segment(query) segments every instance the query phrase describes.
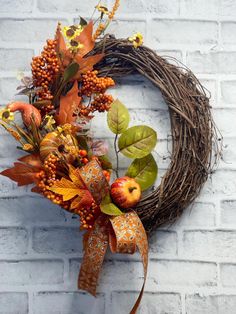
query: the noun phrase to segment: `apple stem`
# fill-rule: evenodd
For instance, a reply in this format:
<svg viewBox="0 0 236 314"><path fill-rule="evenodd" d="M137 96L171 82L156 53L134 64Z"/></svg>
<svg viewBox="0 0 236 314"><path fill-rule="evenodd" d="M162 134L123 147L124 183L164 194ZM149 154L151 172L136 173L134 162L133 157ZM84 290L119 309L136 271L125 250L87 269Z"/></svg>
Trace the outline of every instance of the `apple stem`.
<svg viewBox="0 0 236 314"><path fill-rule="evenodd" d="M138 188L135 187L131 187L130 186L129 191L130 193L134 192L132 191Z"/></svg>
<svg viewBox="0 0 236 314"><path fill-rule="evenodd" d="M116 155L116 167L115 171L117 179L119 176L119 171L118 173L119 165L119 157L118 155L119 151L117 149L117 144L118 134L116 134L114 142L114 148Z"/></svg>

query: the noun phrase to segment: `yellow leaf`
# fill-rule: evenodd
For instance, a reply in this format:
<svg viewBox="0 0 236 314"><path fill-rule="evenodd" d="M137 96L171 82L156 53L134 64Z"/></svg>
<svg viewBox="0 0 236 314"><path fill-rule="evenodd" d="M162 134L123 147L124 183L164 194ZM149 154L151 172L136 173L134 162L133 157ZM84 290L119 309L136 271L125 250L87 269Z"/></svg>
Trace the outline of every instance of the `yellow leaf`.
<svg viewBox="0 0 236 314"><path fill-rule="evenodd" d="M61 180L57 182L51 187L48 189L55 193L63 196L63 201L66 201L71 199L77 195L79 191L78 187L71 181L68 180L64 178L61 179Z"/></svg>
<svg viewBox="0 0 236 314"><path fill-rule="evenodd" d="M79 172L79 169L75 169L72 165L69 165L69 176L70 178L73 182L78 188L84 188L84 184L78 172Z"/></svg>
<svg viewBox="0 0 236 314"><path fill-rule="evenodd" d="M92 196L82 180L79 173L79 168L76 169L71 166L69 168L69 176L71 180L71 181L67 179L63 178L59 181L55 183L52 187L49 188L49 190L55 193L63 196L63 201L67 201L72 200L70 207L72 209L78 208L77 209L89 206L91 206L92 202L94 201ZM71 199L76 198L73 200Z"/></svg>

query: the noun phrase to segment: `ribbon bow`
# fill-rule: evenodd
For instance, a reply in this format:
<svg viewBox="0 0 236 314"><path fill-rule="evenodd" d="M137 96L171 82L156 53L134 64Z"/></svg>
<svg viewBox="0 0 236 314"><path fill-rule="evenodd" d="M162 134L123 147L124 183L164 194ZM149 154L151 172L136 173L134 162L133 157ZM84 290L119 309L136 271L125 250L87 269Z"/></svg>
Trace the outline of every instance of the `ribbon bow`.
<svg viewBox="0 0 236 314"><path fill-rule="evenodd" d="M144 282L138 298L131 311L130 314L135 314L140 303L143 293L147 274L148 258L148 243L146 233L141 221L135 211L130 211L119 216L108 218L108 216L101 214L96 220L92 229L85 234L84 239L84 255L80 270L78 281L78 287L81 289L86 291L95 296L99 276L105 255L109 245L112 253L118 253L131 254L135 253L138 247L142 259L144 271ZM102 191L101 186L101 182L103 182L103 191L107 190L107 186L104 186L104 182L102 168L97 166L94 168L94 160L86 165L80 174L88 189L95 199L99 198L98 191ZM96 173L93 172L96 168ZM97 178L101 178L98 181Z"/></svg>

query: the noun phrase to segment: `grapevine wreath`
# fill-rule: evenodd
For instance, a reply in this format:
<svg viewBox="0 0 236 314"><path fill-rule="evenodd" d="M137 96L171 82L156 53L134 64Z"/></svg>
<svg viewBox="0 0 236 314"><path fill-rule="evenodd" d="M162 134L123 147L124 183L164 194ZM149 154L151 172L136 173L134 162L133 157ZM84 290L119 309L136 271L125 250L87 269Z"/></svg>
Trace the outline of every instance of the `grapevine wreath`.
<svg viewBox="0 0 236 314"><path fill-rule="evenodd" d="M0 111L0 123L19 143L17 147L24 153L12 167L0 173L17 182L19 186L33 184L32 191L40 194L61 207L79 216L81 230L85 230L83 239L84 255L78 280L78 287L95 295L99 275L108 246L113 253L134 253L138 247L142 259L144 270L144 283L139 296L130 313L136 313L143 294L148 262L148 247L147 234L161 225L173 222L192 201L196 198L216 163L220 152L217 130L212 119L209 102L205 90L192 72L176 62L173 65L150 49L142 45L143 41L142 35L138 33L127 39L117 39L111 35L103 35L113 17L120 3L116 0L111 10L99 3L95 10L99 16L88 21L82 18L78 25L64 26L58 24L54 39L48 39L40 56L34 57L31 64L32 77L21 77L21 85L17 88L20 94L28 96L28 102L13 101ZM156 189L152 188L157 176L157 165L152 153L157 141L157 131L146 125L136 125L129 128L130 118L128 110L122 102L108 94L107 90L115 85L115 79L138 74L144 76L160 90L168 106L171 123L172 143L171 163L160 184ZM114 143L115 161L108 158L108 144L103 140L95 139L90 129L90 123L98 112L107 112L107 126L114 135ZM118 162L120 153L132 160L124 177L119 177ZM22 123L14 119L17 111L21 113ZM117 178L110 183L115 174Z"/></svg>

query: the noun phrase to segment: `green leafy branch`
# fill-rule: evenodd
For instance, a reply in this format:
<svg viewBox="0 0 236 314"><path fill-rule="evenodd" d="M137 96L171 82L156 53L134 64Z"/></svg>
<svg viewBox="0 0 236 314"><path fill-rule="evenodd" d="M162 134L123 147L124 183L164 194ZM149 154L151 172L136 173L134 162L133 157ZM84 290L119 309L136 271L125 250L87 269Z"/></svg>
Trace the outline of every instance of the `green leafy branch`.
<svg viewBox="0 0 236 314"><path fill-rule="evenodd" d="M135 179L140 185L142 190L145 190L154 184L157 176L158 168L154 158L151 153L155 147L157 142L157 135L155 131L148 126L142 125L135 126L128 128L130 120L128 109L119 100L115 100L111 106L111 108L108 112L107 119L108 126L115 135L114 146L116 157L116 166L115 170L117 178L119 176L118 172L119 166L119 153L120 153L129 158L134 159L127 171L126 175Z"/></svg>

